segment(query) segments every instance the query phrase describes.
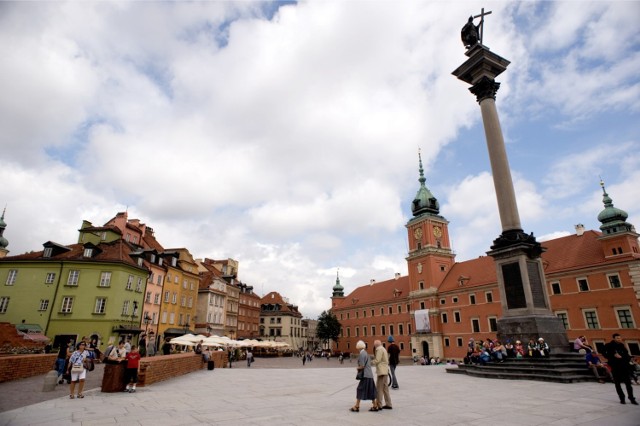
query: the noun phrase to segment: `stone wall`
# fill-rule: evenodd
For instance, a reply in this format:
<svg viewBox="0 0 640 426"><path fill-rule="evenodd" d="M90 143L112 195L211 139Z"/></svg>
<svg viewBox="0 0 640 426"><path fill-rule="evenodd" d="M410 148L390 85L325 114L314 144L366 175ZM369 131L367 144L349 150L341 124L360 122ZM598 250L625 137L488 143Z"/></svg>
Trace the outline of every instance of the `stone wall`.
<svg viewBox="0 0 640 426"><path fill-rule="evenodd" d="M0 383L13 380L35 376L44 374L53 369L57 354L35 354L31 355L22 355L0 356Z"/></svg>
<svg viewBox="0 0 640 426"><path fill-rule="evenodd" d="M143 386L162 381L176 377L206 368L206 364L202 361L202 356L191 352L178 354L162 356L146 357L141 359L138 377L138 386ZM212 357L216 368L225 368L227 365L227 355L226 351L214 351Z"/></svg>

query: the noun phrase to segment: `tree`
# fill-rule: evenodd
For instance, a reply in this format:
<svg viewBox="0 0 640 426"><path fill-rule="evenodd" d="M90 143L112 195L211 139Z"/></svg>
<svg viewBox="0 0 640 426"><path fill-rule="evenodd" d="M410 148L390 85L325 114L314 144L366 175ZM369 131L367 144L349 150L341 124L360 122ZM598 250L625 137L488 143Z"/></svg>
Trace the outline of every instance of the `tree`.
<svg viewBox="0 0 640 426"><path fill-rule="evenodd" d="M327 311L323 311L318 318L318 322L316 328L316 335L319 339L325 343L327 343L331 340L337 343L340 335L341 325L336 316L329 310Z"/></svg>

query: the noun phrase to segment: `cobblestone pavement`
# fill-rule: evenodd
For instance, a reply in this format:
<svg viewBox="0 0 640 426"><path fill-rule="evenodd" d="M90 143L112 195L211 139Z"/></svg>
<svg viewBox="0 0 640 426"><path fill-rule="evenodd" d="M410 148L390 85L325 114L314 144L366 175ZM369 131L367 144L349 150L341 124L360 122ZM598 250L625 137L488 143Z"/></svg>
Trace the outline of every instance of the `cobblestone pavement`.
<svg viewBox="0 0 640 426"><path fill-rule="evenodd" d="M203 370L141 388L135 393L101 393L98 387L85 392L87 398L69 400L66 385L61 396L48 392L46 400L17 408L0 412L0 425L94 425L115 424L160 426L167 425L262 425L269 426L310 425L370 425L374 423L387 425L437 425L456 426L478 424L520 426L538 425L639 426L640 407L629 404L621 405L612 384L585 383L564 384L515 380L490 380L446 373L444 366L416 366L404 361L397 369L400 389L391 391L393 409L375 413L367 412L371 402L362 402L359 413L348 412L355 401L355 362L339 365L336 359L327 360L317 359L303 367L299 358L258 359L250 369L243 363L237 363L230 369ZM39 386L30 388L37 394L43 382L41 377L0 384L0 399L13 398L12 392L28 393L26 383L32 380ZM101 376L97 369L93 375Z"/></svg>

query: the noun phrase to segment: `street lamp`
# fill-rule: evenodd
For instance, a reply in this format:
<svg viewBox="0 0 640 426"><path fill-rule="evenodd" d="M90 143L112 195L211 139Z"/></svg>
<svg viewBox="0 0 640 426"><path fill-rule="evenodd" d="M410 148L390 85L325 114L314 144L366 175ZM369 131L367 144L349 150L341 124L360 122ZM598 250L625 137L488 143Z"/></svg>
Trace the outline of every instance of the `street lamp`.
<svg viewBox="0 0 640 426"><path fill-rule="evenodd" d="M187 334L187 332L189 329L190 325L188 321L183 325L185 326L185 330L184 334Z"/></svg>
<svg viewBox="0 0 640 426"><path fill-rule="evenodd" d="M149 335L148 334L148 328L150 323L152 319L149 316L147 312L144 313L144 318L143 320L146 327L145 330L145 334Z"/></svg>
<svg viewBox="0 0 640 426"><path fill-rule="evenodd" d="M130 330L133 330L133 321L136 316L138 307L138 303L137 301L133 301L133 310L131 316L130 326Z"/></svg>

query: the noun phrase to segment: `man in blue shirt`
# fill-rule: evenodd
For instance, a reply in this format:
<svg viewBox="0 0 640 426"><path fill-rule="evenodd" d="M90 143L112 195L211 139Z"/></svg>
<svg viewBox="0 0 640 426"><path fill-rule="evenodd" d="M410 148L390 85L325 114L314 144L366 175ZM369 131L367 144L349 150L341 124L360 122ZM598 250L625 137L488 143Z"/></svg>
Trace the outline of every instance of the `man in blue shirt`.
<svg viewBox="0 0 640 426"><path fill-rule="evenodd" d="M604 377L609 378L613 383L613 378L611 373L607 367L602 363L595 349L591 352L588 352L585 357L585 360L588 368L590 368L600 383L605 383Z"/></svg>

